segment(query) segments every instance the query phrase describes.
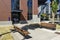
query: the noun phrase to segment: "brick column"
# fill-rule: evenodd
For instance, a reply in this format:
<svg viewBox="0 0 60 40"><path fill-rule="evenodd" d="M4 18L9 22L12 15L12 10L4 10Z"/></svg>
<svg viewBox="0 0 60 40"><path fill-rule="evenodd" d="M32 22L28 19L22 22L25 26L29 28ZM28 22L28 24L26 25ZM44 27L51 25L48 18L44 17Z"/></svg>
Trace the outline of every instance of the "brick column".
<svg viewBox="0 0 60 40"><path fill-rule="evenodd" d="M27 20L27 11L28 13L27 4L27 0L20 0L20 10L23 10L20 16L20 20Z"/></svg>
<svg viewBox="0 0 60 40"><path fill-rule="evenodd" d="M40 19L38 17L38 0L32 0L33 2L32 9L33 7L32 11L33 15L33 22L36 23L40 22Z"/></svg>
<svg viewBox="0 0 60 40"><path fill-rule="evenodd" d="M38 13L38 0L32 0L33 2L32 9L33 7L32 11L33 9L33 15L37 15Z"/></svg>

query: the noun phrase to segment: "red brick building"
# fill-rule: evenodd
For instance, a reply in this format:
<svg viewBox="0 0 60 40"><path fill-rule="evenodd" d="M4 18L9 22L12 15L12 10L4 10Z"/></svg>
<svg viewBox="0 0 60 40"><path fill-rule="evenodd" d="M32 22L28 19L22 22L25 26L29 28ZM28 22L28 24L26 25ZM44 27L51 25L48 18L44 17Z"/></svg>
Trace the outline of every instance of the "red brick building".
<svg viewBox="0 0 60 40"><path fill-rule="evenodd" d="M11 0L0 0L0 21L8 21L8 17L12 18L11 17ZM20 10L24 10L23 11L21 14L23 15L26 20L27 20L28 17L27 16L28 9L27 4L27 0L20 0ZM38 7L38 3L37 5L38 1L36 0L32 0L33 5L32 6L32 12L33 14L37 14L38 13L37 9ZM22 16L20 16L21 20L23 20Z"/></svg>
<svg viewBox="0 0 60 40"><path fill-rule="evenodd" d="M9 21L10 20L11 22L12 18L12 8L11 10L12 6L11 8L12 4L12 0L0 0L0 21ZM22 10L22 12L21 12L19 17L21 22L22 19L23 20L28 20L28 6L26 5L28 5L27 1L29 0L19 0L19 10ZM37 15L38 13L38 0L32 0L32 6L31 10L33 11L31 11L32 15ZM33 16L32 17L33 19Z"/></svg>

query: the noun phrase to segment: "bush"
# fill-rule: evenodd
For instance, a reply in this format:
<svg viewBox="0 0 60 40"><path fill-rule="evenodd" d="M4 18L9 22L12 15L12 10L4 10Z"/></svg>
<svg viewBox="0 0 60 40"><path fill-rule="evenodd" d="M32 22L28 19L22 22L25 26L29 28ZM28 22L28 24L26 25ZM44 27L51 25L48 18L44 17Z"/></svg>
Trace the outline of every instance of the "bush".
<svg viewBox="0 0 60 40"><path fill-rule="evenodd" d="M41 16L41 20L48 20L48 15L46 13L42 13Z"/></svg>

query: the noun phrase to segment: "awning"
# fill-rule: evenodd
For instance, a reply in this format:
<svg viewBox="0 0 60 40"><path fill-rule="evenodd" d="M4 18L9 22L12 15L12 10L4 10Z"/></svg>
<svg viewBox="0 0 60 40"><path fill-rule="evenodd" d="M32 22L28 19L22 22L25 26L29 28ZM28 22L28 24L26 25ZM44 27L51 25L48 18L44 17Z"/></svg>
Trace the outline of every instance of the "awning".
<svg viewBox="0 0 60 40"><path fill-rule="evenodd" d="M10 12L22 12L24 10L13 10Z"/></svg>

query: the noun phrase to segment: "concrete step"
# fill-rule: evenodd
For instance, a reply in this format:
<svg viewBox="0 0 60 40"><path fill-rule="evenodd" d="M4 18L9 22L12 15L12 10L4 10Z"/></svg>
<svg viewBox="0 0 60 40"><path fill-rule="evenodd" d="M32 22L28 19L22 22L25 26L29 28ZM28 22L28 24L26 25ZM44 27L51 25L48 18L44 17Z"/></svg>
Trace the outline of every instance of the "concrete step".
<svg viewBox="0 0 60 40"><path fill-rule="evenodd" d="M0 21L0 25L11 25L12 23L12 21Z"/></svg>

